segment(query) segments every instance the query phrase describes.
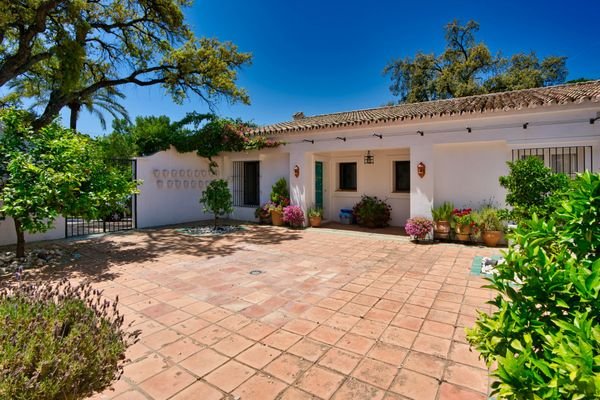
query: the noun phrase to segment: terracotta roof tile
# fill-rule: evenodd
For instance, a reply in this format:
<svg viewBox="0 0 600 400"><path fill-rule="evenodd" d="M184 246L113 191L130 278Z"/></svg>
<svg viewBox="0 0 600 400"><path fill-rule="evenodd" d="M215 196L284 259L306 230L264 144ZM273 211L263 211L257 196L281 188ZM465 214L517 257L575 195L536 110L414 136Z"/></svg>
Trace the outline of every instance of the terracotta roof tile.
<svg viewBox="0 0 600 400"><path fill-rule="evenodd" d="M588 82L497 93L471 96L459 98L407 104L304 117L290 121L263 126L256 129L256 134L280 134L318 130L336 127L353 126L375 123L380 123L480 113L517 110L573 103L577 104L589 101L594 102L600 102L600 80Z"/></svg>

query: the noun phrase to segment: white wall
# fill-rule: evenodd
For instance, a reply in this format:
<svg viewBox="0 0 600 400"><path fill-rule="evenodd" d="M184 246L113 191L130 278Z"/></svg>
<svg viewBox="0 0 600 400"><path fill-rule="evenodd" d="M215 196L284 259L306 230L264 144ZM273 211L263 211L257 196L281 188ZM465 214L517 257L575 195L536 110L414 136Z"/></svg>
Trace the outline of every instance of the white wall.
<svg viewBox="0 0 600 400"><path fill-rule="evenodd" d="M53 240L60 239L65 237L65 219L62 217L58 217L55 222L53 228L44 233L30 234L26 234L25 237L26 242L32 242L46 240ZM0 221L0 245L8 245L16 243L16 237L14 223L10 217L5 220Z"/></svg>
<svg viewBox="0 0 600 400"><path fill-rule="evenodd" d="M445 201L452 201L459 208L479 208L483 202L493 201L497 205L503 208L506 190L500 186L498 181L499 177L508 174L506 162L511 160L511 150L504 141L491 142L448 144L439 144L434 146L435 171L434 176L434 198L436 207Z"/></svg>
<svg viewBox="0 0 600 400"><path fill-rule="evenodd" d="M208 166L208 161L192 152L188 153L179 153L173 148L167 151L163 151L147 157L141 157L137 159L138 179L143 180L137 200L137 222L139 228L158 226L210 219L213 217L202 212L202 205L198 202L202 192L210 181L218 178L218 176L211 175ZM222 161L216 160L220 167Z"/></svg>

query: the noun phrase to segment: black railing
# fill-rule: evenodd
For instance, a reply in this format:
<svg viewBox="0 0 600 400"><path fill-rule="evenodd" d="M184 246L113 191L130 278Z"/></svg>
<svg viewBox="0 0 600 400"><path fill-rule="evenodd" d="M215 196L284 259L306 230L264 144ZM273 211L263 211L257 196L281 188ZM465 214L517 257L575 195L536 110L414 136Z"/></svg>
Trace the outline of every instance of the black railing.
<svg viewBox="0 0 600 400"><path fill-rule="evenodd" d="M550 168L556 173L563 173L571 177L586 170L593 171L593 159L592 146L564 146L562 147L532 148L524 149L513 149L512 156L513 161L530 157L536 157L543 161L546 166Z"/></svg>
<svg viewBox="0 0 600 400"><path fill-rule="evenodd" d="M67 238L95 234L121 231L135 229L137 225L137 197L134 193L123 204L111 211L101 218L89 220L76 216L67 216L65 223L65 235ZM137 163L135 159L127 159L123 160L112 160L117 164L130 171L132 180L137 180Z"/></svg>
<svg viewBox="0 0 600 400"><path fill-rule="evenodd" d="M233 205L239 207L257 207L260 202L259 194L260 194L259 184L260 176L260 165L259 161L233 161L232 187Z"/></svg>

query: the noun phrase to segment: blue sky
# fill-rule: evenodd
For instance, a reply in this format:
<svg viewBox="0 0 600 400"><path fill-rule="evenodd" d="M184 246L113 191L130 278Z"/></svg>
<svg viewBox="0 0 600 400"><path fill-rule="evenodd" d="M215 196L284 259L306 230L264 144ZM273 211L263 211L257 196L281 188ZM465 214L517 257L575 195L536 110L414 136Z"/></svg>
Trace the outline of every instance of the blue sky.
<svg viewBox="0 0 600 400"><path fill-rule="evenodd" d="M222 116L237 117L263 124L289 120L294 112L301 111L309 115L380 106L393 99L387 78L382 75L382 69L391 59L411 56L420 51L440 53L444 48L443 25L456 18L464 22L472 18L482 24L477 38L486 43L493 52L500 51L507 55L522 51L536 51L539 56L564 55L568 57L569 79L583 77L600 78L600 36L598 30L600 7L597 0L579 1L505 1L499 2L451 1L342 1L310 0L300 1L264 0L199 0L186 12L188 22L199 36L208 36L234 42L241 50L253 53L253 63L240 72L239 85L247 89L253 102L250 106L219 103L217 110ZM190 111L208 111L200 99L193 98L182 105L175 104L158 88L127 87L125 104L131 116L166 114L176 121ZM84 113L78 126L81 131L94 135L104 134L96 118Z"/></svg>

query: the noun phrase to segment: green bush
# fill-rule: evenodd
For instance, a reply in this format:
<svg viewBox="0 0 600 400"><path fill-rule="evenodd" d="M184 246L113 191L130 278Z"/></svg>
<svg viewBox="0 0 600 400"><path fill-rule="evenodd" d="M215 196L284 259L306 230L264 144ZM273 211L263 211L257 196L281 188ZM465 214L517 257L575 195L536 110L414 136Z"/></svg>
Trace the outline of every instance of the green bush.
<svg viewBox="0 0 600 400"><path fill-rule="evenodd" d="M439 207L435 207L431 209L433 221L444 221L451 222L454 208L454 204L451 202L445 201L447 202L442 203Z"/></svg>
<svg viewBox="0 0 600 400"><path fill-rule="evenodd" d="M501 211L491 206L487 206L473 213L474 215L473 219L478 228L483 231L504 231L505 227L501 215Z"/></svg>
<svg viewBox="0 0 600 400"><path fill-rule="evenodd" d="M123 329L123 318L116 310L117 303L111 303L101 298L100 292L91 289L88 285L73 287L66 280L56 284L24 285L15 289L3 288L0 292L0 399L47 400L67 400L82 399L109 386L112 381L120 376L126 348L140 333L125 333Z"/></svg>
<svg viewBox="0 0 600 400"><path fill-rule="evenodd" d="M493 394L503 399L600 399L600 175L587 172L577 178L556 209L546 221L535 217L522 226L518 227L512 236L514 243L505 256L506 263L498 265L498 274L490 280L490 287L499 293L491 303L497 308L490 316L481 312L475 326L467 335L469 342L478 350L489 365L497 362L497 369L493 372L497 380L493 385Z"/></svg>
<svg viewBox="0 0 600 400"><path fill-rule="evenodd" d="M214 216L214 226L217 227L218 217L229 214L233 211L233 203L232 196L226 181L221 179L211 181L207 188L203 191L202 196L199 201L204 205L203 211L212 213Z"/></svg>
<svg viewBox="0 0 600 400"><path fill-rule="evenodd" d="M544 166L543 161L536 157L527 157L527 158L508 163L510 172L508 176L503 176L499 178L500 185L507 189L506 203L513 208L511 217L518 222L525 220L530 219L534 213L540 218L544 218L551 214L554 209L558 206L557 201L562 192L566 191L569 184L569 179L566 175L553 173L551 169Z"/></svg>
<svg viewBox="0 0 600 400"><path fill-rule="evenodd" d="M290 204L290 199L289 201L290 196L286 179L282 177L273 185L270 197L272 202L276 205L284 207Z"/></svg>
<svg viewBox="0 0 600 400"><path fill-rule="evenodd" d="M391 217L391 206L384 201L375 196L371 196L363 195L360 201L353 208L353 214L359 225L363 225L371 228L382 227L386 227Z"/></svg>

